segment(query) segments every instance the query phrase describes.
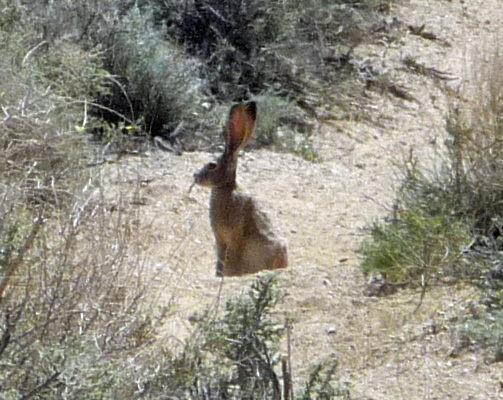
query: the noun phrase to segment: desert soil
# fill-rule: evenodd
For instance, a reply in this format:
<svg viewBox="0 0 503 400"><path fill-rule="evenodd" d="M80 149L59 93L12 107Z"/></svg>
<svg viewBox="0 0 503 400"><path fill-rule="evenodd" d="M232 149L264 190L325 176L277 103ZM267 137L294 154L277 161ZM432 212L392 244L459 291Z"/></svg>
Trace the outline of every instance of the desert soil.
<svg viewBox="0 0 503 400"><path fill-rule="evenodd" d="M445 135L445 119L450 99L463 87L468 93L473 81L472 64L495 48L503 28L503 3L499 0L403 0L392 4L391 14L404 32L399 42L359 46L354 53L356 62L368 63L390 76L392 82L407 90L414 100L407 101L386 93L369 92L365 114L371 116L358 121L329 121L321 125L313 140L322 157L320 162L312 163L290 154L280 154L264 149L242 153L238 170L240 185L259 199L284 232L288 242L290 267L280 273L281 286L289 293L281 307L295 320L292 334L293 372L297 385L301 383L313 362L328 357L340 359L339 375L357 399L502 399L503 365L486 363L482 354L467 349L454 357L451 353L456 347L456 336L452 328L452 319L478 299L470 288L459 286L429 288L420 308L414 313L422 294L417 290L405 290L383 297L370 297L366 292L366 279L359 270L360 256L357 250L368 233L368 224L385 216L389 210L400 176L398 167L412 150L426 168L431 168L437 161ZM192 174L215 155L201 152L186 153L180 156L155 150L141 158L124 158L114 166L121 177L115 182L132 197L134 182L140 181L142 241L148 257L147 262L156 277L151 286L160 289L159 302L170 305L173 315L165 328L166 340L182 338L191 332L190 316L217 302L221 280L215 277L214 242L208 219L209 190L197 186L188 194ZM449 74L450 80L439 80L405 69L402 61L409 56L424 65ZM248 288L253 277L223 279L221 301ZM430 40L409 32L407 26L423 26L424 30L435 35L438 40Z"/></svg>

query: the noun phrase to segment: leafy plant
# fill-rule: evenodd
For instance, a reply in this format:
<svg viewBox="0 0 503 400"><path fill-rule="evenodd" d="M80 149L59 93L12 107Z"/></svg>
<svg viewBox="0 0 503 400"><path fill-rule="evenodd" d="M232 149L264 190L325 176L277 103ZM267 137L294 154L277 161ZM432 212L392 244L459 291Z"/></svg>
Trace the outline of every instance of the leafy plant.
<svg viewBox="0 0 503 400"><path fill-rule="evenodd" d="M199 77L200 66L197 61L186 56L180 47L173 42L163 39L163 32L152 25L150 14L134 8L122 18L103 40L111 50L107 54L105 64L110 71L119 77L118 81L112 83L109 95L102 96L101 101L107 108L115 110L133 121L143 120L143 129L148 132L167 135L173 132L180 122L190 123L195 120L204 97L200 89L204 82ZM107 116L105 110L104 115L113 120L112 116Z"/></svg>
<svg viewBox="0 0 503 400"><path fill-rule="evenodd" d="M490 289L492 298L496 292L496 283L486 285L485 281L498 274L490 265L498 260L502 245L503 232L501 223L503 216L502 195L503 181L500 172L503 155L501 117L503 113L503 99L501 85L501 70L492 65L502 65L502 59L497 53L489 70L482 70L479 99L470 109L462 110L454 107L446 122L448 137L446 144L447 155L437 173L428 175L420 172L414 160L408 160L404 168L405 179L398 192L393 212L387 224L375 224L371 229L371 238L362 245L364 259L362 266L366 273L378 272L392 282L417 285L419 277L427 282L433 277L447 276L457 278L464 278Z"/></svg>
<svg viewBox="0 0 503 400"><path fill-rule="evenodd" d="M178 356L169 358L159 371L155 380L150 379L145 383L146 393L153 397L158 393L170 393L184 398L199 399L219 399L272 398L279 399L281 395L280 381L275 368L279 360L279 344L284 332L284 327L275 311L276 306L282 295L277 286L277 280L274 274L261 274L255 280L246 294L231 299L226 303L224 316L215 318L209 310L198 319L194 337L185 343L184 351Z"/></svg>
<svg viewBox="0 0 503 400"><path fill-rule="evenodd" d="M300 400L328 400L335 399L350 400L351 398L349 389L339 384L334 385L334 377L338 363L337 361L327 361L318 363L314 366L308 378L304 389L300 396Z"/></svg>
<svg viewBox="0 0 503 400"><path fill-rule="evenodd" d="M224 314L217 318L210 309L197 318L193 336L185 342L183 351L178 355L167 353L164 363L154 366L142 386L144 388L143 395L147 398L155 398L160 394L189 399L281 399L292 392L291 380L279 374L278 367L281 360L280 345L285 336L284 316L275 309L284 294L278 287L277 275L271 273L259 274L246 293L232 298L226 304ZM335 374L337 363L326 362L315 366L312 373L300 395L301 399L326 399L333 398L350 399L349 390L338 383Z"/></svg>
<svg viewBox="0 0 503 400"><path fill-rule="evenodd" d="M457 326L458 332L462 335L466 335L469 339L471 344L480 348L487 349L491 352L491 362L499 362L503 361L503 310L497 309L484 314L479 318L472 317L467 319L461 324Z"/></svg>
<svg viewBox="0 0 503 400"><path fill-rule="evenodd" d="M463 255L463 251L470 242L469 232L470 228L468 221L460 219L449 199L443 191L442 187L417 172L412 165L398 194L393 213L388 223L374 223L370 230L371 238L362 243L361 250L364 258L361 267L366 274L381 274L388 282L401 285L421 286L452 275Z"/></svg>

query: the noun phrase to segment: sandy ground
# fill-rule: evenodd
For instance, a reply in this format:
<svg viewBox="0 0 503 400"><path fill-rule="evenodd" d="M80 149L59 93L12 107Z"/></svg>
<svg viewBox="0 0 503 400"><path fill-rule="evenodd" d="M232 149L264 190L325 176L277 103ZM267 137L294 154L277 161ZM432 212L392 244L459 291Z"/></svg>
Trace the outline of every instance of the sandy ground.
<svg viewBox="0 0 503 400"><path fill-rule="evenodd" d="M387 72L394 82L407 90L417 101L408 101L386 94L369 92L368 121L331 121L321 127L313 140L322 160L313 164L289 154L278 154L267 150L251 151L242 154L238 171L240 185L259 199L285 233L289 246L290 268L280 273L281 286L289 293L282 307L295 321L292 336L294 378L299 384L314 361L336 356L340 362L339 376L349 386L354 397L368 399L502 399L503 365L485 363L482 355L467 350L455 358L450 355L455 343L455 334L452 329L453 318L477 298L467 287L437 287L428 291L418 312L413 313L420 299L420 291L404 290L389 296L377 298L365 296L365 279L358 268L360 257L357 251L369 223L385 216L400 178L396 166L413 152L427 168L436 164L445 133L445 119L450 97L461 87L469 88L472 82L471 67L473 56L493 47L503 27L503 3L499 0L404 0L392 5L392 13L402 25L404 36L398 42L360 47L354 53L357 60L370 63ZM216 301L221 280L215 277L213 238L208 219L209 190L197 187L187 194L194 171L216 155L197 152L179 156L153 150L145 158L124 158L116 165L120 178L116 182L130 196L138 178L140 182L142 233L149 264L157 276L152 285L161 289L160 301L172 305L173 317L166 327L167 337L182 337L191 330L188 317ZM405 69L402 62L408 55L426 66L449 73L452 79L440 81ZM224 279L221 301L248 287L252 277ZM408 25L422 26L439 39L429 40L406 31Z"/></svg>

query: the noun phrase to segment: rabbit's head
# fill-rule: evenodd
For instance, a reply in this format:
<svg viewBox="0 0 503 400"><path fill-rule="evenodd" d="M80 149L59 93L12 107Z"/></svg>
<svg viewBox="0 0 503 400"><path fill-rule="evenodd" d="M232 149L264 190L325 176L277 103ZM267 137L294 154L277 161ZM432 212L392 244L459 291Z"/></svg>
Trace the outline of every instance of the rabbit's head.
<svg viewBox="0 0 503 400"><path fill-rule="evenodd" d="M256 119L257 107L255 102L251 102L246 104L239 104L232 107L229 116L227 125L223 133L225 141L225 149L222 155L214 162L210 162L194 174L194 183L204 186L222 188L235 188L237 161L239 151L246 145L252 134Z"/></svg>

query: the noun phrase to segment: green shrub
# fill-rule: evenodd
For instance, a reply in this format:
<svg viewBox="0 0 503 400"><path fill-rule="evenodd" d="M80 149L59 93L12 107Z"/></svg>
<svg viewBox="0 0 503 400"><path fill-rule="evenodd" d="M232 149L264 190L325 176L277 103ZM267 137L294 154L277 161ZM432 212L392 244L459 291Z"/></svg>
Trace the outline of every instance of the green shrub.
<svg viewBox="0 0 503 400"><path fill-rule="evenodd" d="M419 173L414 163L409 162L406 171L406 177L398 193L393 212L387 223L374 223L370 229L371 237L363 242L361 248L363 259L361 266L365 274L379 274L388 281L393 284L420 286L453 274L457 264L461 260L464 250L470 243L470 226L469 221L460 217L448 193L436 180Z"/></svg>
<svg viewBox="0 0 503 400"><path fill-rule="evenodd" d="M284 294L279 289L276 274L268 273L258 275L247 293L230 299L226 304L224 314L216 317L213 310L208 310L195 320L194 335L184 343L184 350L179 354L165 353L166 360L160 365L151 365L145 382L141 383L142 393L145 397L154 399L161 395L193 400L202 399L283 399L285 390L292 391L292 387L285 387L285 376L280 376L278 369L281 359L280 346L285 334L284 315L275 309ZM315 366L302 392L301 399L323 399L336 398L349 399L349 391L338 383L335 374L336 363L325 362Z"/></svg>
<svg viewBox="0 0 503 400"><path fill-rule="evenodd" d="M446 141L446 156L438 172L428 175L421 173L411 159L405 166L405 179L398 193L394 211L388 224L374 224L371 230L371 239L365 242L362 247L364 258L362 265L365 272L377 272L393 282L418 284L417 277L427 278L441 274L457 278L462 277L490 289L493 299L499 285L484 283L491 272L491 265L499 260L499 253L503 248L503 202L503 177L501 173L503 154L503 127L501 123L503 115L503 100L501 67L503 58L496 54L489 70L480 71L478 101L470 109L462 110L454 107L446 122L448 137Z"/></svg>
<svg viewBox="0 0 503 400"><path fill-rule="evenodd" d="M330 400L335 399L348 400L352 399L348 388L340 384L335 385L333 381L336 370L338 364L336 360L330 362L321 362L314 366L308 378L304 389L300 395L300 400Z"/></svg>
<svg viewBox="0 0 503 400"><path fill-rule="evenodd" d="M405 178L397 194L394 208L388 222L373 225L370 230L371 237L362 244L363 261L361 265L365 274L377 273L393 283L426 286L437 278L462 279L480 289L480 303L487 307L486 311L464 320L462 324L454 326L461 335L466 335L475 346L489 348L494 354L493 360L503 361L502 335L503 277L502 261L503 239L503 178L501 172L503 165L503 58L498 51L491 52L491 62L479 61L472 83L473 87L469 94L472 102L468 108L453 107L446 121L448 135L442 164L435 174L421 173L413 160L408 160L404 167Z"/></svg>
<svg viewBox="0 0 503 400"><path fill-rule="evenodd" d="M134 134L154 133L169 136L182 121L186 124L195 121L203 97L200 90L203 82L199 77L201 68L196 60L189 57L173 42L164 39L164 30L153 25L149 5L138 7L135 1L118 2L114 0L73 1L57 0L43 7L30 0L21 2L22 23L31 27L36 35L42 38L39 42L42 49L52 48L59 43L81 49L81 58L87 54L100 56L101 66L107 69L106 86L102 81L103 76L98 76L100 88L88 102L89 115L87 121L92 123L85 127L92 131L107 134L116 134L116 127L123 133ZM82 68L75 70L69 68L64 57L51 60L56 73L62 72L68 75L52 81L64 87L66 82L74 80L85 86L94 84L90 74ZM100 121L94 121L95 116L108 122L109 126ZM65 55L61 53L54 53L59 57ZM186 130L191 131L192 125Z"/></svg>
<svg viewBox="0 0 503 400"><path fill-rule="evenodd" d="M276 313L275 308L282 295L277 286L277 280L274 274L261 274L252 284L247 293L227 301L224 316L217 317L209 310L198 319L194 337L185 343L185 349L181 354L169 359L159 370L155 380L151 379L144 384L150 399L160 393L169 394L180 398L201 399L209 399L280 398L281 388L275 368L279 360L279 344L284 332L282 321Z"/></svg>
<svg viewBox="0 0 503 400"><path fill-rule="evenodd" d="M201 104L205 98L202 94L203 81L199 77L200 66L197 61L186 56L182 49L174 43L163 39L163 32L154 27L149 13L134 9L121 19L119 23L110 29L106 38L101 38L109 50L106 54L106 67L115 75L119 76L119 81L113 84L109 96L102 97L101 102L107 106L143 126L144 131L167 135L173 132L180 122L190 123L195 121L202 110Z"/></svg>
<svg viewBox="0 0 503 400"><path fill-rule="evenodd" d="M460 335L464 335L470 340L470 344L479 348L487 349L490 353L490 361L495 362L499 362L503 361L503 309L497 309L483 314L478 318L473 317L469 318L464 322L456 327Z"/></svg>
<svg viewBox="0 0 503 400"><path fill-rule="evenodd" d="M424 209L418 208L406 209L396 213L391 223L387 224L375 223L371 228L371 239L364 242L361 249L364 259L361 265L365 274L380 274L390 283L418 286L434 281L451 274L462 254L463 247L468 245L470 241L468 233L469 226L462 222L443 214L429 215Z"/></svg>

